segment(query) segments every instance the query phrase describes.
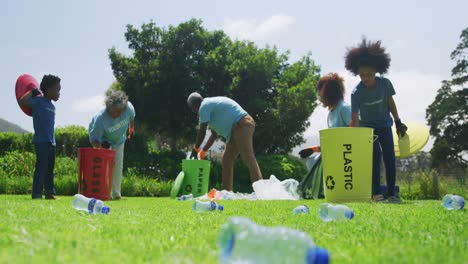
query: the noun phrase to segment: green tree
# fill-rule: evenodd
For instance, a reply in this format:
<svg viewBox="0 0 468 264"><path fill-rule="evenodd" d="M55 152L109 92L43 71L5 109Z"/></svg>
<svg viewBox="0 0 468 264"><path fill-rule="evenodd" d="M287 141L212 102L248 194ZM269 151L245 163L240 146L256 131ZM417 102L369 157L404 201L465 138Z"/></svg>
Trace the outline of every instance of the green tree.
<svg viewBox="0 0 468 264"><path fill-rule="evenodd" d="M303 133L309 125L308 118L317 105L317 99L314 87L319 77L319 69L312 60L310 54L293 64L289 64L287 54L279 54L276 48L269 48L259 49L252 43L234 42L231 49L229 71L232 78L228 95L241 104L243 108L253 116L257 123L256 132L254 138L254 147L257 153L266 154L273 154L288 153L295 146L303 142Z"/></svg>
<svg viewBox="0 0 468 264"><path fill-rule="evenodd" d="M208 32L203 29L199 20L191 20L176 27L171 26L167 29L157 27L154 22L143 24L140 30L128 24L125 36L129 44L129 48L134 51L132 56L126 56L118 52L114 48L110 49L109 54L115 77L136 107L137 114L136 121L138 128L158 135L162 138L167 139L169 145L174 149L177 141L196 137L193 128L195 120L186 104L186 98L192 92L197 90L203 93L210 87L226 87L226 83L216 83L221 80L212 75L208 84L203 80L210 72L206 65L205 59L216 58L212 53L216 53L213 49L221 50L226 37L222 32Z"/></svg>
<svg viewBox="0 0 468 264"><path fill-rule="evenodd" d="M468 153L468 90L465 86L468 81L468 63L467 59L468 45L468 27L462 31L460 38L461 42L451 54L451 59L455 61L456 65L452 70L452 80L443 82L434 101L426 110L426 118L430 126L430 134L435 137L434 145L431 151L433 167L446 166L453 163L463 164L465 167L468 163L466 157Z"/></svg>
<svg viewBox="0 0 468 264"><path fill-rule="evenodd" d="M235 100L254 117L258 124L255 139L256 153L284 153L289 151L296 145L303 142L303 133L308 125L307 119L318 104L314 87L318 77L319 67L315 65L309 54L294 64L288 64L288 54L280 54L276 48L259 48L250 42L231 41L222 31L208 31L203 28L200 20L193 19L175 27L170 25L167 29L157 27L153 21L142 25L140 30L128 24L125 36L133 55L125 56L114 48L108 50L114 74L120 86L129 96L137 111L136 124L138 128L155 134L166 140L173 150L177 145L186 146L195 139L196 115L192 114L186 103L186 98L191 92L198 91L205 97L218 96L228 96Z"/></svg>

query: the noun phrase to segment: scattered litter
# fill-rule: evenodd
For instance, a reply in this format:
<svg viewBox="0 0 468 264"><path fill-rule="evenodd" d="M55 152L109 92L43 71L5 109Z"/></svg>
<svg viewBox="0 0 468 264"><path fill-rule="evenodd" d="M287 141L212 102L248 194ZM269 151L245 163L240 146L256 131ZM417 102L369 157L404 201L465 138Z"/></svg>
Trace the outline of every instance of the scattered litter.
<svg viewBox="0 0 468 264"><path fill-rule="evenodd" d="M309 208L305 205L300 205L296 207L293 210L293 214L297 215L300 214L308 214L309 212Z"/></svg>
<svg viewBox="0 0 468 264"><path fill-rule="evenodd" d="M268 180L265 179L257 181L252 184L253 188L258 200L299 200L300 196L297 192L297 188L299 184L299 182L293 179L287 179L283 181L280 181L272 174Z"/></svg>
<svg viewBox="0 0 468 264"><path fill-rule="evenodd" d="M110 210L110 208L104 205L104 204L101 200L93 198L88 198L83 195L79 194L76 194L72 202L72 207L78 210L85 211L89 213L90 214L109 214Z"/></svg>

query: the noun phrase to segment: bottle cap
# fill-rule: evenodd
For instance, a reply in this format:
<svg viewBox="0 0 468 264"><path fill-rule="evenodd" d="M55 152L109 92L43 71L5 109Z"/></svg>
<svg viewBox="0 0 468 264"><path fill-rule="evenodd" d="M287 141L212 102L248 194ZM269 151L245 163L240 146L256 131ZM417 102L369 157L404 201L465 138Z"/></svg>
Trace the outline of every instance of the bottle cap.
<svg viewBox="0 0 468 264"><path fill-rule="evenodd" d="M224 207L222 205L218 205L217 208L219 211L223 211L224 209Z"/></svg>
<svg viewBox="0 0 468 264"><path fill-rule="evenodd" d="M309 248L309 250L307 252L307 257L306 262L309 264L328 264L330 260L329 252L326 249L317 247L315 248Z"/></svg>
<svg viewBox="0 0 468 264"><path fill-rule="evenodd" d="M349 219L352 219L354 216L354 212L351 210L346 210L345 213L345 217Z"/></svg>
<svg viewBox="0 0 468 264"><path fill-rule="evenodd" d="M105 214L109 214L110 210L110 208L106 206L103 206L101 210L102 213Z"/></svg>
<svg viewBox="0 0 468 264"><path fill-rule="evenodd" d="M232 233L230 237L227 241L227 244L225 246L222 251L222 258L226 258L226 259L230 257L235 243L235 235L233 234Z"/></svg>

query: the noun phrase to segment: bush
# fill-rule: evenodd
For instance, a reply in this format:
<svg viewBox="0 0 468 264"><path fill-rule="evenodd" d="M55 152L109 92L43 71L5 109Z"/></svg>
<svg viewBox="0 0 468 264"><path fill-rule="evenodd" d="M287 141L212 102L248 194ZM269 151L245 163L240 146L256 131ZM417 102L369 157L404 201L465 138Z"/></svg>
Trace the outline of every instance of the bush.
<svg viewBox="0 0 468 264"><path fill-rule="evenodd" d="M6 180L6 184L5 188L6 190L5 194L24 194L31 193L32 189L32 177L15 177L17 178L11 177L7 177Z"/></svg>
<svg viewBox="0 0 468 264"><path fill-rule="evenodd" d="M140 177L131 170L122 179L122 194L125 196L145 196L154 197L169 196L172 185L170 182L161 182L156 179L153 179L144 177Z"/></svg>
<svg viewBox="0 0 468 264"><path fill-rule="evenodd" d="M27 194L31 192L35 162L36 158L34 153L26 152L13 151L5 153L0 159L0 194ZM152 178L147 175L139 175L138 170L130 169L123 178L122 183L122 193L126 196L169 196L171 187L171 183L166 182L162 182L155 178ZM54 185L57 195L75 195L78 191L78 163L77 159L66 157L56 157Z"/></svg>
<svg viewBox="0 0 468 264"><path fill-rule="evenodd" d="M27 152L11 151L13 152L7 152L2 156L0 156L0 175L4 175L12 177L28 177L33 176L35 168L36 157L35 153ZM55 165L55 175L59 177L62 175L78 175L78 167L77 160L66 157L60 157L56 156Z"/></svg>
<svg viewBox="0 0 468 264"><path fill-rule="evenodd" d="M88 133L85 127L77 126L67 126L67 127L55 129L56 147L58 157L59 156L66 156L76 158L77 156L77 148L90 147ZM0 155L3 155L7 152L15 151L26 152L34 152L34 146L32 142L33 133L18 134L9 132L4 133L0 133Z"/></svg>
<svg viewBox="0 0 468 264"><path fill-rule="evenodd" d="M141 134L135 134L131 140L126 142L124 157L124 172L129 168L138 170L138 175L151 178L158 178L165 181L174 179L181 170L181 161L186 155L182 152L165 149L149 151L148 135ZM21 175L23 176L32 175L34 168L35 159L31 159L31 155L35 156L34 151L34 146L32 142L32 133L19 134L11 133L0 133L0 157L7 156L3 159L14 159L11 161L6 161L9 167L2 166L3 160L0 165L0 173L3 168L5 174L17 176ZM91 147L89 140L87 129L80 126L69 126L62 128L55 129L56 143L56 157L68 157L74 160L78 157L78 148ZM56 175L65 174L77 171L76 166L66 167L70 162L61 162L56 159ZM24 163L24 158L29 161ZM22 157L23 153L28 156ZM14 164L15 159L19 162ZM6 154L10 152L15 154ZM25 164L28 166L19 166Z"/></svg>
<svg viewBox="0 0 468 264"><path fill-rule="evenodd" d="M172 182L163 182L153 179L131 175L125 175L122 180L122 194L125 196L145 196L156 197L169 196L172 185ZM0 175L0 194L30 194L31 192L33 177L15 177ZM57 195L75 195L78 191L78 175L63 175L59 177L55 177L54 182L55 191Z"/></svg>
<svg viewBox="0 0 468 264"><path fill-rule="evenodd" d="M124 161L124 170L135 170L135 173L141 176L152 178L157 178L164 181L174 180L181 170L181 163L185 156L184 152L173 151L166 149L162 149L156 152L145 153L141 153L134 149L126 147Z"/></svg>
<svg viewBox="0 0 468 264"><path fill-rule="evenodd" d="M5 175L15 177L21 177L32 176L34 171L36 158L34 153L28 152L22 152L15 150L16 151L7 152L2 156L0 156L0 171L1 175Z"/></svg>
<svg viewBox="0 0 468 264"><path fill-rule="evenodd" d="M64 156L73 158L77 158L78 154L78 148L86 148L91 147L89 140L88 132L86 128L81 126L67 126L67 127L55 129L56 147L58 157L59 156Z"/></svg>
<svg viewBox="0 0 468 264"><path fill-rule="evenodd" d="M4 132L0 133L0 156L7 152L14 151L22 151L31 152L35 149L32 143L32 133L16 134L18 133L8 132Z"/></svg>
<svg viewBox="0 0 468 264"><path fill-rule="evenodd" d="M56 177L60 177L66 175L74 175L78 176L78 159L72 159L74 158L56 156L55 167L55 171L54 169L55 175Z"/></svg>
<svg viewBox="0 0 468 264"><path fill-rule="evenodd" d="M443 195L447 192L445 184L441 184L440 180L440 176L436 171L432 171L428 174L424 173L421 178L420 187L420 194L419 199L441 199Z"/></svg>
<svg viewBox="0 0 468 264"><path fill-rule="evenodd" d="M78 174L69 174L65 175L62 175L59 177L56 176L54 179L54 186L55 190L58 195L73 195L77 193L78 193Z"/></svg>
<svg viewBox="0 0 468 264"><path fill-rule="evenodd" d="M449 188L448 184L454 180L449 177L443 177L435 171L424 171L420 170L409 173L400 173L399 175L401 179L400 183L396 183L400 185L400 196L404 199L412 200L417 199L440 199L448 192ZM454 186L449 189L455 190Z"/></svg>

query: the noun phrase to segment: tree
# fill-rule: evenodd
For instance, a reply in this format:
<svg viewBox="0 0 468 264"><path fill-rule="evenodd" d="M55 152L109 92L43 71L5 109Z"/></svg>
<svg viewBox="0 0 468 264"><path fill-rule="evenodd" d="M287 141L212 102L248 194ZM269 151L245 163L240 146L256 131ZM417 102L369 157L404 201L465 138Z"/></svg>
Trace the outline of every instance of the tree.
<svg viewBox="0 0 468 264"><path fill-rule="evenodd" d="M279 54L275 48L258 49L253 43L235 42L231 50L229 71L232 77L229 93L230 97L240 103L243 108L253 116L257 123L254 139L254 147L257 153L268 154L288 153L295 146L303 142L303 133L309 125L308 118L317 105L317 99L314 87L319 77L319 69L308 55L292 65L288 64L288 54Z"/></svg>
<svg viewBox="0 0 468 264"><path fill-rule="evenodd" d="M125 36L133 55L126 56L118 52L113 48L108 51L114 74L120 86L129 96L130 101L134 103L137 112L136 123L144 130L165 137L173 150L178 146L186 146L195 139L196 115L192 114L186 103L186 98L191 92L198 91L205 97L218 96L228 96L235 100L254 117L258 124L255 139L255 148L257 153L285 153L303 141L302 134L308 125L307 120L317 104L314 86L318 78L319 67L315 65L309 54L296 63L288 64L288 55L279 53L276 48L258 48L251 42L232 41L221 31L208 31L203 28L200 20L193 19L175 27L170 25L167 30L159 27L153 22L142 25L140 31L129 24Z"/></svg>
<svg viewBox="0 0 468 264"><path fill-rule="evenodd" d="M468 27L462 31L460 38L461 42L451 54L451 59L456 61L456 65L452 70L452 80L443 82L434 101L426 110L426 118L430 126L430 134L435 137L434 145L431 151L432 159L432 166L435 167L456 163L466 166L468 162L467 158L468 152L468 90L465 86L468 81L468 63L467 59L468 43Z"/></svg>
<svg viewBox="0 0 468 264"><path fill-rule="evenodd" d="M452 70L452 77L454 77L451 82L455 85L462 85L468 82L468 57L467 59L468 53L468 27L462 31L460 38L461 42L457 46L457 47L451 54L451 59L456 61L456 66Z"/></svg>
<svg viewBox="0 0 468 264"><path fill-rule="evenodd" d="M186 97L194 90L204 90L201 84L199 71L204 68L204 60L211 47L221 46L218 42L226 37L218 32L210 33L201 27L201 22L197 20L191 20L176 27L170 26L167 30L157 27L155 23L142 24L141 31L128 24L125 36L134 55L129 57L117 52L114 48L110 49L109 54L115 77L136 107L137 114L136 119L137 123L142 129L168 139L168 143L174 150L178 139L194 138L194 133L192 128L194 124L194 119L186 105Z"/></svg>

